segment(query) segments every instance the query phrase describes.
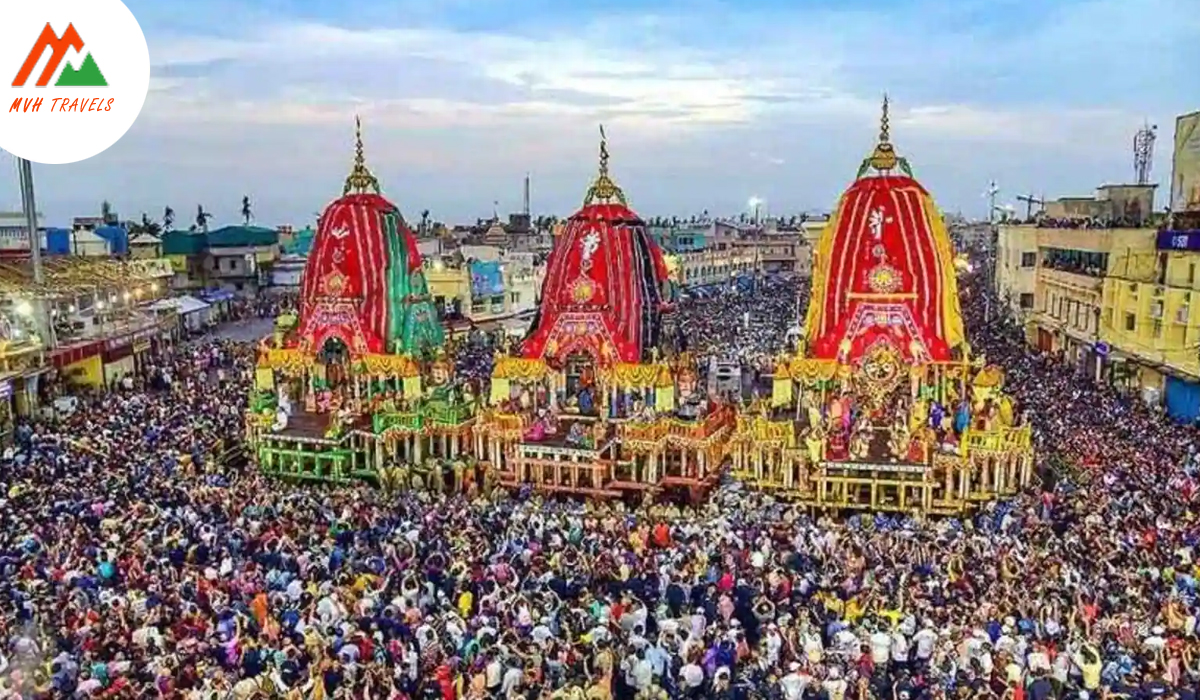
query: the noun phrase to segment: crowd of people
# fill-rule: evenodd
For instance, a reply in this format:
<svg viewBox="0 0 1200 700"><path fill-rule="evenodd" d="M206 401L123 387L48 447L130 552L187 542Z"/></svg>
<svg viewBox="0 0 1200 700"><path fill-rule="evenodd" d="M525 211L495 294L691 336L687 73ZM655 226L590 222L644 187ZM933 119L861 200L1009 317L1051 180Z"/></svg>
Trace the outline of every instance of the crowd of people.
<svg viewBox="0 0 1200 700"><path fill-rule="evenodd" d="M334 489L266 480L247 468L218 462L219 443L238 440L252 348L211 339L169 350L126 387L80 404L73 415L22 426L1 467L0 698L533 698L767 698L789 700L1112 697L1193 700L1200 672L1197 632L1197 469L1193 430L1170 424L1143 404L1086 382L1055 358L1027 349L1015 327L983 322L986 284L966 284L962 299L974 349L1008 369L1006 388L1033 414L1043 485L963 519L811 515L730 482L699 509L662 504L635 509L494 493L486 498L383 493L365 486ZM695 350L719 353L722 343L769 356L780 349L795 310L794 286L683 308L680 327Z"/></svg>
<svg viewBox="0 0 1200 700"><path fill-rule="evenodd" d="M664 321L663 337L701 360L714 358L720 361L740 362L748 366L770 364L779 353L789 347L789 331L795 334L801 301L807 299L807 281L796 277L772 277L756 278L749 284L732 283L720 286L704 296L692 295L680 299Z"/></svg>

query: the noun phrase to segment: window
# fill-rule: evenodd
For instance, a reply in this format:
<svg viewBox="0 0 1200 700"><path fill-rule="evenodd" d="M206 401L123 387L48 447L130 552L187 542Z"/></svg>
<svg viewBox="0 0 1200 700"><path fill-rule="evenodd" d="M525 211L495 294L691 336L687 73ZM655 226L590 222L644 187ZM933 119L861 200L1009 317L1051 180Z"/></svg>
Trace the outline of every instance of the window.
<svg viewBox="0 0 1200 700"><path fill-rule="evenodd" d="M1032 268L1036 266L1036 252L1023 252L1021 255L1021 268Z"/></svg>
<svg viewBox="0 0 1200 700"><path fill-rule="evenodd" d="M1034 305L1034 294L1030 293L1021 293L1019 300L1020 308L1025 309L1032 309Z"/></svg>
<svg viewBox="0 0 1200 700"><path fill-rule="evenodd" d="M1125 315L1125 331L1134 331L1136 327L1136 318L1135 314L1127 312Z"/></svg>
<svg viewBox="0 0 1200 700"><path fill-rule="evenodd" d="M1190 285L1194 284L1195 280L1196 264L1193 262L1189 263L1188 270L1187 283Z"/></svg>
<svg viewBox="0 0 1200 700"><path fill-rule="evenodd" d="M518 305L520 302L520 292L512 292L510 295L510 300L512 305Z"/></svg>

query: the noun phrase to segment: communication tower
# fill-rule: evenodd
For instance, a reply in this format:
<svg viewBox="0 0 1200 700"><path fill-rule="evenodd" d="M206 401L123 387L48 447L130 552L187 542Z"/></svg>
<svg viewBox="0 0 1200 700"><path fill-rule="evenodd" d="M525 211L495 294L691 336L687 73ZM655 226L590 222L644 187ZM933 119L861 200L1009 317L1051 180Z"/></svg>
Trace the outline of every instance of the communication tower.
<svg viewBox="0 0 1200 700"><path fill-rule="evenodd" d="M1153 155L1156 136L1157 126L1147 124L1134 135L1133 145L1135 178L1136 184L1141 185L1149 184L1153 163Z"/></svg>

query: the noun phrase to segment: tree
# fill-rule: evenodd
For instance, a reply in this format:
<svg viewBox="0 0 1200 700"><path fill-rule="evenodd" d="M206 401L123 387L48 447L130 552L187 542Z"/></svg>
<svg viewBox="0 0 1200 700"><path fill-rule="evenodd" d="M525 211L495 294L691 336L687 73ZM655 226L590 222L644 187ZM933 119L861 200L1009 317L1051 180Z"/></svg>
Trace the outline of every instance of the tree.
<svg viewBox="0 0 1200 700"><path fill-rule="evenodd" d="M167 231L171 231L175 220L175 211L169 206L164 207L162 230Z"/></svg>
<svg viewBox="0 0 1200 700"><path fill-rule="evenodd" d="M212 218L212 214L205 211L202 204L197 204L197 213L193 230L208 232L208 221Z"/></svg>
<svg viewBox="0 0 1200 700"><path fill-rule="evenodd" d="M143 213L140 223L135 225L134 229L138 235L147 235L151 237L157 238L161 237L162 227L156 222L150 219L147 213Z"/></svg>
<svg viewBox="0 0 1200 700"><path fill-rule="evenodd" d="M241 212L243 218L244 224L248 226L253 217L250 200L249 196L243 196Z"/></svg>

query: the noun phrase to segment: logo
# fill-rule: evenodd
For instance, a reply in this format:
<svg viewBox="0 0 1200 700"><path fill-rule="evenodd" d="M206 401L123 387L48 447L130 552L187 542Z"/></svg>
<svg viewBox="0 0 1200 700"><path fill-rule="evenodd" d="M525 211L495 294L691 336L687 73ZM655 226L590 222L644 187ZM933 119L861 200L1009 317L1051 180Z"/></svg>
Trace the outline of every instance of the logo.
<svg viewBox="0 0 1200 700"><path fill-rule="evenodd" d="M4 22L0 22L0 149L41 164L66 164L88 159L108 149L124 136L140 114L149 87L150 67L146 40L136 19L121 0L49 0L43 3L13 3L5 9Z"/></svg>
<svg viewBox="0 0 1200 700"><path fill-rule="evenodd" d="M62 37L57 36L50 24L47 24L34 45L13 82L13 87L23 87L47 48L51 50L51 56L36 84L39 87L45 87L63 62L68 49L72 48L77 52L83 52L84 44L73 24L69 24ZM85 57L81 68L77 71L68 63L55 84L59 87L106 87L107 83L92 55L88 53Z"/></svg>

